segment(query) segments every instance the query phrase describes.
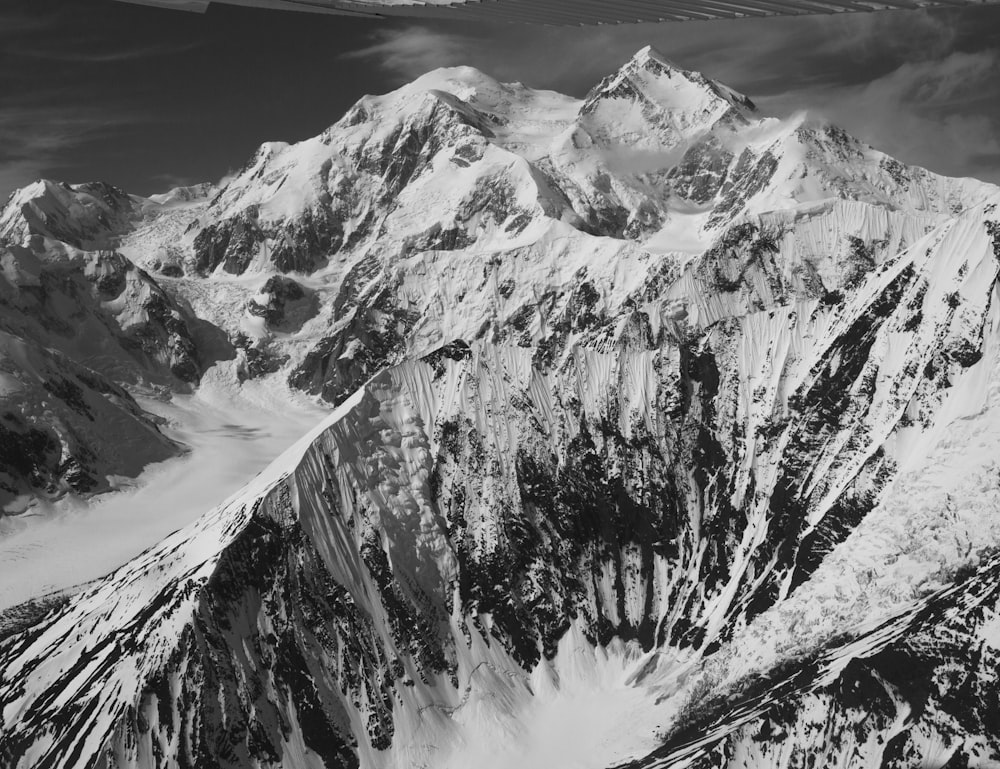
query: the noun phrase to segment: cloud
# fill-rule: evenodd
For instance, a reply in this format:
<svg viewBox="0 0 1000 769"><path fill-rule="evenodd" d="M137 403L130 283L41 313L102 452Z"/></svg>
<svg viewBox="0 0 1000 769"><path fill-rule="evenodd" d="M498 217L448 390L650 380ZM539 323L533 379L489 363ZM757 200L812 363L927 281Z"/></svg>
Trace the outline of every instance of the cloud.
<svg viewBox="0 0 1000 769"><path fill-rule="evenodd" d="M116 111L75 106L45 106L46 98L38 102L15 104L0 110L0 200L5 200L14 189L51 174L56 169L73 168L64 158L79 151L94 139L106 137L108 133L141 122L140 118Z"/></svg>
<svg viewBox="0 0 1000 769"><path fill-rule="evenodd" d="M784 115L803 110L837 123L871 144L904 160L947 174L975 175L1000 182L1000 168L992 160L998 149L1000 110L995 98L999 59L995 50L982 48L981 18L970 13L942 12L903 12L574 28L423 25L384 27L376 31L365 46L346 55L377 66L393 84L403 83L435 67L469 64L501 79L581 95L649 43L682 67L701 71L751 96L767 112Z"/></svg>
<svg viewBox="0 0 1000 769"><path fill-rule="evenodd" d="M0 4L0 49L14 66L0 67L0 193L40 175L116 175L135 184L144 164L191 173L216 152L216 168L231 163L237 132L245 145L269 132L304 133L343 109L364 90L387 90L438 66L472 65L500 79L581 96L646 44L651 44L681 66L703 72L749 95L767 111L786 114L803 109L827 117L904 160L950 173L993 173L996 142L992 139L1000 106L994 83L977 92L963 85L990 77L991 47L1000 47L1000 8L866 14L571 28L443 22L344 22L345 61L330 62L343 43L321 49L312 44L301 51L263 47L272 29L261 31L255 17L231 15L159 15L112 3L107 10L53 0L11 0ZM296 14L274 14L275 26L297 31L295 41L327 21ZM171 121L206 123L203 135L183 134L191 150L176 151L180 135L163 127ZM231 97L226 78L257 84L239 102ZM190 73L192 60L204 66L197 85L172 72ZM246 109L245 130L228 118ZM117 145L118 133L130 146L128 160ZM327 101L311 96L325 91L333 107L316 108ZM205 83L221 84L224 95L203 87ZM157 127L144 125L156 115Z"/></svg>
<svg viewBox="0 0 1000 769"><path fill-rule="evenodd" d="M856 136L904 162L921 165L946 175L971 176L1000 183L1000 113L986 96L993 94L993 85L1000 77L1000 51L990 50L974 53L952 53L941 58L904 63L889 73L868 83L830 86L811 92L807 90L783 94L764 103L778 113L790 107L806 106L813 115L841 126Z"/></svg>
<svg viewBox="0 0 1000 769"><path fill-rule="evenodd" d="M698 70L737 87L764 85L765 94L786 88L789 80L809 79L820 82L843 78L855 69L871 75L872 60L910 59L918 55L934 57L951 49L959 28L949 17L909 14L859 14L588 27L492 26L467 24L401 25L380 28L371 35L367 45L344 56L367 60L397 80L409 80L435 67L463 64L473 65L502 80L518 80L537 87L551 87L580 92L622 64L638 49L649 43L682 66Z"/></svg>
<svg viewBox="0 0 1000 769"><path fill-rule="evenodd" d="M162 189L168 191L176 188L191 187L206 181L205 179L199 179L191 176L181 175L166 172L151 176L151 180L155 182L162 187Z"/></svg>
<svg viewBox="0 0 1000 769"><path fill-rule="evenodd" d="M59 16L57 12L33 9L29 12L23 7L12 6L8 5L0 8L0 40L5 41L15 39L23 35L36 32L44 32L52 28L58 21Z"/></svg>
<svg viewBox="0 0 1000 769"><path fill-rule="evenodd" d="M8 45L6 55L24 59L41 60L51 62L86 64L116 63L131 62L158 57L176 56L187 53L201 46L197 42L177 45L151 45L139 46L127 44L119 48L110 50L71 50L44 44L36 44Z"/></svg>
<svg viewBox="0 0 1000 769"><path fill-rule="evenodd" d="M441 67L469 63L471 42L468 38L417 25L398 29L379 30L371 35L368 45L353 51L345 52L341 58L370 60L394 79L409 81L426 72Z"/></svg>
<svg viewBox="0 0 1000 769"><path fill-rule="evenodd" d="M910 60L931 60L938 59L952 51L960 35L964 23L960 17L944 14L932 14L925 11L904 14L888 13L863 14L853 18L849 29L850 34L832 41L832 50L870 59L888 56Z"/></svg>
<svg viewBox="0 0 1000 769"><path fill-rule="evenodd" d="M159 43L137 44L126 38L116 40L114 45L109 47L106 31L96 24L80 26L79 20L88 17L86 12L68 5L7 1L0 9L0 43L4 57L70 63L109 63L135 61L148 58L180 54L199 47L199 43L188 41L178 44L163 44Z"/></svg>
<svg viewBox="0 0 1000 769"><path fill-rule="evenodd" d="M514 25L480 25L445 23L432 27L421 25L384 27L375 31L366 46L346 54L346 58L368 60L396 82L406 82L436 67L467 65L475 67L503 81L519 81L536 88L552 88L571 93L585 91L602 77L617 68L648 41L648 26L560 28Z"/></svg>
<svg viewBox="0 0 1000 769"><path fill-rule="evenodd" d="M131 113L128 106L97 97L86 71L64 65L114 63L127 63L156 56L176 55L190 49L192 45L135 44L124 40L113 46L90 44L87 30L74 23L69 7L52 4L9 3L0 7L0 47L8 66L0 68L0 92L5 95L0 113L0 203L14 190L43 176L53 176L72 171L87 145L124 129L144 122L146 118ZM72 39L67 39L67 30L72 30Z"/></svg>

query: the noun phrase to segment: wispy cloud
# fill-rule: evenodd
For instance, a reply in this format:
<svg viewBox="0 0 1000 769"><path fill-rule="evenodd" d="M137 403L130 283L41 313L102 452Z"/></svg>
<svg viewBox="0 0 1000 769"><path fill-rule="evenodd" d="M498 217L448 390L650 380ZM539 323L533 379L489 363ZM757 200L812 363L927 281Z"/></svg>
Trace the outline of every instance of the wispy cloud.
<svg viewBox="0 0 1000 769"><path fill-rule="evenodd" d="M330 122L364 91L385 91L438 66L472 65L500 79L580 96L648 43L682 66L701 71L751 96L766 110L782 114L805 109L828 118L904 160L945 172L988 176L997 168L1000 104L993 67L1000 42L998 7L949 12L865 14L670 24L566 28L433 23L331 21L302 14L224 13L192 16L115 3L68 3L63 0L4 0L0 8L0 195L40 175L113 178L141 189L155 182L154 172L215 175L228 165L240 165L245 149L266 136L305 136ZM338 62L336 51L348 50Z"/></svg>
<svg viewBox="0 0 1000 769"><path fill-rule="evenodd" d="M65 65L129 64L159 56L176 55L190 49L191 45L138 44L125 40L113 47L88 45L85 32L76 31L71 47L60 42L68 27L64 9L54 5L28 11L25 4L11 4L0 7L0 49L3 61L0 65L0 93L5 95L0 104L0 202L14 190L43 176L70 173L88 144L143 122L146 118L130 110L125 103L112 104L95 101L76 70ZM26 78L33 78L32 62L46 62L52 72L65 73L61 80L51 77L39 78L30 89L23 87Z"/></svg>
<svg viewBox="0 0 1000 769"><path fill-rule="evenodd" d="M136 45L127 43L118 48L109 50L69 50L53 46L23 45L10 45L5 54L16 58L81 64L122 63L133 62L160 57L177 56L199 48L199 44L193 43L178 45Z"/></svg>
<svg viewBox="0 0 1000 769"><path fill-rule="evenodd" d="M371 60L385 72L398 79L408 81L425 72L441 67L468 63L473 43L472 37L417 25L379 30L371 36L368 44L356 50L345 52L341 58Z"/></svg>
<svg viewBox="0 0 1000 769"><path fill-rule="evenodd" d="M177 188L194 186L209 180L201 179L190 176L180 175L166 172L151 176L151 180L155 182L164 190L168 191Z"/></svg>
<svg viewBox="0 0 1000 769"><path fill-rule="evenodd" d="M454 25L415 25L376 29L366 45L344 56L365 59L399 80L409 80L435 67L469 64L502 79L517 79L538 87L585 88L619 65L643 45L651 44L679 64L739 86L761 85L769 90L780 90L797 81L841 82L846 78L867 79L884 73L872 70L872 65L909 60L933 60L951 52L961 25L951 17L916 12L903 14L855 14L702 22L564 28L516 26Z"/></svg>
<svg viewBox="0 0 1000 769"><path fill-rule="evenodd" d="M110 63L131 61L178 54L195 49L199 44L192 41L178 44L140 43L124 38L109 48L98 27L81 27L68 17L68 7L53 4L37 6L20 3L8 3L0 7L0 41L3 57L30 59L72 63ZM68 29L73 30L71 45L63 38Z"/></svg>
<svg viewBox="0 0 1000 769"><path fill-rule="evenodd" d="M652 44L681 66L701 71L750 95L767 111L783 114L804 110L842 125L863 139L905 161L950 174L969 174L1000 181L1000 167L993 160L1000 150L1000 107L995 99L999 57L994 49L959 51L959 45L975 39L975 19L968 14L899 13L847 14L836 16L567 29L511 27L435 26L418 25L379 29L365 46L347 55L373 63L395 82L403 82L436 67L468 63L502 80L514 80L580 95L645 44Z"/></svg>
<svg viewBox="0 0 1000 769"><path fill-rule="evenodd" d="M58 21L59 13L51 11L37 10L27 11L24 7L8 6L0 7L0 40L7 41L28 33L43 32L52 28Z"/></svg>
<svg viewBox="0 0 1000 769"><path fill-rule="evenodd" d="M537 27L440 24L433 27L421 25L387 27L375 31L365 47L344 54L345 58L368 60L396 82L405 82L438 67L465 65L474 66L503 81L522 81L531 86L576 91L594 84L593 77L606 74L644 44L645 36L640 27L622 28L599 27L564 29ZM615 44L607 45L609 37Z"/></svg>
<svg viewBox="0 0 1000 769"><path fill-rule="evenodd" d="M764 103L776 111L805 106L816 116L842 126L853 134L905 162L923 165L940 172L955 175L970 175L1000 183L1000 116L990 100L984 104L981 97L993 93L993 86L1000 78L1000 51L991 50L974 53L953 53L940 58L905 63L889 73L868 83L829 86L812 92L807 90L782 94Z"/></svg>
<svg viewBox="0 0 1000 769"><path fill-rule="evenodd" d="M109 133L142 122L140 117L120 112L69 105L61 107L35 103L6 106L0 111L0 199L4 200L15 189L44 176L51 175L54 170L72 168L72 162L66 159L81 150L90 142Z"/></svg>

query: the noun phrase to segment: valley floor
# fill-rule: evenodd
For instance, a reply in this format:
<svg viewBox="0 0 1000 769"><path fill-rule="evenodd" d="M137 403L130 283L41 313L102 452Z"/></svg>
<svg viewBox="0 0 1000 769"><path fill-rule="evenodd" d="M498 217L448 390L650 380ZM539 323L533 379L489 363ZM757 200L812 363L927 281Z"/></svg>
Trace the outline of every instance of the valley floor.
<svg viewBox="0 0 1000 769"><path fill-rule="evenodd" d="M168 403L151 399L141 400L142 407L168 420L167 434L190 449L184 456L150 466L137 480L123 479L120 491L86 500L67 498L53 504L36 506L22 516L0 519L0 611L32 599L100 578L171 533L189 524L234 493L318 422L328 412L274 381L236 385L223 364L210 371L198 391L190 396L177 395Z"/></svg>

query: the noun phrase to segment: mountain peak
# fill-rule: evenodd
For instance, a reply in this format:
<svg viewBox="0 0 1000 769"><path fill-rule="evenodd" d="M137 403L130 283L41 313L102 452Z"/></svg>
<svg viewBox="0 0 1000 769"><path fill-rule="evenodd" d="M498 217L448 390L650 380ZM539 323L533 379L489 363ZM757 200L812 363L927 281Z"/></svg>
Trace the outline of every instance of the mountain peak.
<svg viewBox="0 0 1000 769"><path fill-rule="evenodd" d="M741 110L755 112L756 107L749 97L710 77L699 71L688 70L675 64L661 52L651 46L646 46L634 55L630 64L637 65L658 76L672 77L676 75L693 84L706 90L728 102L732 106Z"/></svg>
<svg viewBox="0 0 1000 769"><path fill-rule="evenodd" d="M667 56L651 45L646 45L634 54L630 61L643 65L650 63L656 64L662 67L672 69L681 72L685 71L666 57Z"/></svg>
<svg viewBox="0 0 1000 769"><path fill-rule="evenodd" d="M691 138L700 135L720 122L727 125L744 122L755 117L756 107L749 98L697 72L686 70L674 64L661 52L649 45L640 50L617 71L605 78L586 97L581 114L596 116L597 122L611 124L622 121L635 123L634 129L642 135L661 134L667 144L675 144L679 135Z"/></svg>
<svg viewBox="0 0 1000 769"><path fill-rule="evenodd" d="M139 204L139 199L108 183L96 182L71 185L66 183L42 179L12 193L6 205L0 212L0 240L18 244L31 234L57 238L76 247L94 249L107 247L116 236L130 229L132 219Z"/></svg>

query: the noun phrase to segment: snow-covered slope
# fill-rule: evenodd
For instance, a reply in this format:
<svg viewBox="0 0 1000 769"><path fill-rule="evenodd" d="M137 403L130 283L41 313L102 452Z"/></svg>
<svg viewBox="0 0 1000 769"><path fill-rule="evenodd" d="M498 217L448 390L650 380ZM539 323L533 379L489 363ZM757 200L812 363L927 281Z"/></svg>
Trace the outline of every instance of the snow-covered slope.
<svg viewBox="0 0 1000 769"><path fill-rule="evenodd" d="M133 228L149 208L167 207L171 201L151 204L107 185L68 185L40 182L14 194L0 217L0 333L3 339L0 366L7 380L0 392L0 411L5 421L3 475L0 510L19 513L34 498L59 496L68 491L84 494L111 489L114 476L136 477L149 464L176 454L181 448L161 435L152 417L142 412L122 386L145 392L188 391L214 361L235 355L225 334L197 318L153 279L115 249L122 236Z"/></svg>
<svg viewBox="0 0 1000 769"><path fill-rule="evenodd" d="M77 248L94 250L112 248L117 239L131 228L131 221L141 206L141 200L113 186L101 183L72 186L46 180L42 180L13 193L0 216L0 242L20 244L32 235L59 240Z"/></svg>
<svg viewBox="0 0 1000 769"><path fill-rule="evenodd" d="M616 318L632 288L656 274L678 297L668 313L697 312L699 325L798 296L815 296L841 288L960 211L989 201L992 187L972 180L951 180L903 165L832 128L810 125L801 116L785 121L758 116L749 100L696 73L682 71L647 48L582 100L498 82L468 67L436 71L387 96L364 98L324 134L296 145L268 143L221 191L197 205L156 217L124 237L121 252L152 272L212 276L209 282L177 279L175 286L201 316L226 329L240 348L242 370L250 376L280 372L294 385L336 403L380 368L453 339L521 339L523 344L552 346L551 330L575 286L594 273L602 312ZM256 308L273 273L286 273L306 297L292 327L272 328ZM747 222L770 235L779 250L738 250ZM742 278L747 290L720 291Z"/></svg>
<svg viewBox="0 0 1000 769"><path fill-rule="evenodd" d="M136 477L148 464L173 456L181 449L161 433L156 418L142 410L125 389L93 371L80 366L64 356L0 330L0 509L7 513L24 511L36 496L51 498L70 492L86 494L109 490L114 475Z"/></svg>
<svg viewBox="0 0 1000 769"><path fill-rule="evenodd" d="M1000 540L998 476L1000 189L904 166L833 128L761 117L748 98L645 49L581 101L496 81L472 69L438 70L387 96L365 98L322 135L297 145L267 144L227 185L135 200L124 224L105 216L117 253L86 252L55 232L97 231L29 212L58 210L48 203L3 216L12 254L92 266L110 258L187 316L226 332L239 353L218 370L238 381L275 376L336 406L333 414L232 499L0 643L0 754L11 767L591 767L616 765L793 766L821 743L830 766L868 766L887 744L898 766L963 755L1000 761L988 708L965 719L947 701L900 688L899 659L911 660L923 688L942 687L956 664L980 691L994 685L980 656L961 667L962 654L990 637L991 564L973 579L953 573Z"/></svg>
<svg viewBox="0 0 1000 769"><path fill-rule="evenodd" d="M921 598L907 610L852 638L839 637L810 655L792 659L761 677L749 677L725 695L707 699L693 706L661 747L641 759L622 764L620 768L715 767L874 766L896 768L919 766L995 766L1000 744L995 715L1000 707L997 666L1000 643L998 572L1000 565L994 553L984 554L982 566L953 573L954 585Z"/></svg>

